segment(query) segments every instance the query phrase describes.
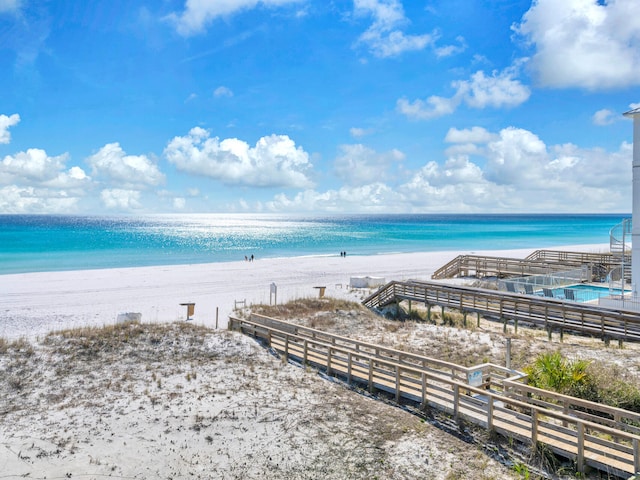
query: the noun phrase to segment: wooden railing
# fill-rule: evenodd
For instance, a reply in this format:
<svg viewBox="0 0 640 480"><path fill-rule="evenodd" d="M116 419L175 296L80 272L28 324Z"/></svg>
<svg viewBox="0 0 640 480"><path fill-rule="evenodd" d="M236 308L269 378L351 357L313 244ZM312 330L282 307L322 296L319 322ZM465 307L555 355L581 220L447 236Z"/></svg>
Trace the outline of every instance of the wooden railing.
<svg viewBox="0 0 640 480"><path fill-rule="evenodd" d="M542 261L552 263L559 263L571 266L578 266L586 264L599 264L611 266L611 267L619 265L621 256L606 252L600 253L576 252L553 250L537 250L524 258L528 260ZM631 255L625 255L625 263L631 263Z"/></svg>
<svg viewBox="0 0 640 480"><path fill-rule="evenodd" d="M475 366L471 368L440 360L382 346L356 340L346 337L328 333L315 329L285 322L258 314L252 314L250 320L263 326L285 331L309 342L328 344L338 347L343 347L358 352L394 362L405 367L419 367L436 375L443 375L462 382L466 382L470 375L482 372L482 383L491 382L497 385L502 385L497 381L511 377L514 372L501 366L488 363Z"/></svg>
<svg viewBox="0 0 640 480"><path fill-rule="evenodd" d="M567 332L572 331L599 337L605 340L611 339L640 341L640 312L610 309L593 305L550 298L495 291L464 286L449 285L437 282L412 281L404 282L391 281L363 301L364 305L370 308L377 308L405 300L420 302L428 307L437 306L456 309L464 313L473 312L486 317L498 319L504 322L506 328L507 322L514 321L516 328L519 321L531 323L544 328L549 331Z"/></svg>
<svg viewBox="0 0 640 480"><path fill-rule="evenodd" d="M472 255L459 255L435 271L432 275L432 279L439 279L452 278L458 276L476 276L480 277L487 276L496 276L500 277L511 276L544 275L559 272L585 265L595 268L594 274L604 275L613 268L621 264L621 257L608 253L569 252L550 250L536 250L524 259L518 258ZM626 255L625 260L626 265L631 263L630 256Z"/></svg>
<svg viewBox="0 0 640 480"><path fill-rule="evenodd" d="M432 279L439 279L452 278L458 276L466 277L471 276L483 277L490 276L496 276L500 277L511 276L544 275L563 271L573 267L568 267L562 264L514 258L470 255L459 255L451 261L438 269L432 275Z"/></svg>
<svg viewBox="0 0 640 480"><path fill-rule="evenodd" d="M628 476L640 470L640 437L635 426L626 423L639 421L637 414L529 387L504 376L514 372L492 364L468 368L429 358L353 340L266 317L252 315L250 319L229 318L229 328L260 338L287 358L325 370L327 374L341 377L349 383L357 383L367 387L372 392L378 390L390 393L398 403L406 401L419 403L422 408L434 408L501 434L534 445L542 442L557 454L575 460L579 472L584 472L586 465L619 476ZM483 378L478 387L461 378L466 371L467 376L481 367L483 372ZM488 376L503 377L501 381L491 380Z"/></svg>

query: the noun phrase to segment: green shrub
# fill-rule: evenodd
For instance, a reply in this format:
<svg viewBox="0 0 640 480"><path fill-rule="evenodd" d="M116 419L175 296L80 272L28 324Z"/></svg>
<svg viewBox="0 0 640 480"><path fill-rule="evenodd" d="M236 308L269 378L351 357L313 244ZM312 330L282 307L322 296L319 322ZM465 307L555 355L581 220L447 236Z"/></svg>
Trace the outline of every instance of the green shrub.
<svg viewBox="0 0 640 480"><path fill-rule="evenodd" d="M585 360L569 360L563 357L559 351L553 352L546 352L538 356L532 365L525 367L524 371L529 375L529 385L539 388L573 396L579 396L580 393L593 395L592 390L594 389L593 380L588 370L590 362Z"/></svg>

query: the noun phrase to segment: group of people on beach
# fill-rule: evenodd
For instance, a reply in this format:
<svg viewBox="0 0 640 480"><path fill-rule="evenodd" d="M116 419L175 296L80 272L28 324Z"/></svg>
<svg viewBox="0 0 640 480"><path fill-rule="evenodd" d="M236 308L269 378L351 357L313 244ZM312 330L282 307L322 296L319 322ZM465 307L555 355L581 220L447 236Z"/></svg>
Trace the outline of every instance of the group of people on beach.
<svg viewBox="0 0 640 480"><path fill-rule="evenodd" d="M346 251L341 251L340 254L341 257L346 257L347 254Z"/></svg>
<svg viewBox="0 0 640 480"><path fill-rule="evenodd" d="M250 257L249 257L245 255L245 261L248 261L253 262L254 260L254 255L252 254L251 253Z"/></svg>

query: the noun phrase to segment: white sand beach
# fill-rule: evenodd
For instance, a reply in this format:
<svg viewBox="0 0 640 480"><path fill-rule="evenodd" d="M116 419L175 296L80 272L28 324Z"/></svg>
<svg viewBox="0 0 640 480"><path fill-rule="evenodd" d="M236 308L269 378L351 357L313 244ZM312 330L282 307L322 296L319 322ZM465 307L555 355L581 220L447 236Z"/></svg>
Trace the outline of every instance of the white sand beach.
<svg viewBox="0 0 640 480"><path fill-rule="evenodd" d="M313 258L257 259L253 262L7 275L0 276L0 378L0 470L2 478L212 478L237 479L342 478L436 479L459 478L521 478L509 465L496 461L497 448L463 441L455 435L386 402L357 393L310 370L282 362L251 339L235 332L198 329L215 325L215 309L219 309L219 328L223 328L236 300L269 304L271 282L278 286L278 304L294 298L319 296L315 286L327 286L326 295L359 300L366 292L347 288L351 276L377 276L386 280L429 279L434 270L463 252L431 253ZM46 333L71 327L110 325L121 312L141 312L143 324L171 322L186 317L185 301L196 303L193 322L176 322L161 329L156 325L122 325L106 332L88 330L68 336L56 335L45 339ZM463 333L474 337L466 345L486 344L488 349L501 349L503 337L487 331ZM378 334L389 338L398 327L391 320L379 319ZM444 326L422 325L430 331L424 338L450 337ZM531 250L472 252L522 258ZM581 245L563 250L605 252L608 245ZM374 324L355 310L345 313L355 325ZM396 333L407 339L403 329Z"/></svg>
<svg viewBox="0 0 640 480"><path fill-rule="evenodd" d="M277 303L283 303L291 299L317 296L319 292L313 287L326 286L326 296L357 299L362 297L363 292L349 290L348 286L351 276L383 277L386 281L412 279L428 281L435 270L460 254L496 255L505 257L522 258L531 253L531 249L520 250L406 253L369 256L348 255L344 258L340 256L257 259L252 262L238 262L185 265L0 275L0 336L9 339L22 337L33 338L44 335L50 331L81 326L99 326L115 322L118 314L128 312L142 313L142 322L168 322L186 318L187 308L179 304L191 302L195 303L194 323L215 327L217 308L219 328L224 328L229 314L233 311L236 301L246 301L247 305L275 301L270 288L273 282L277 287ZM609 244L593 245L579 245L558 248L569 251L605 252Z"/></svg>

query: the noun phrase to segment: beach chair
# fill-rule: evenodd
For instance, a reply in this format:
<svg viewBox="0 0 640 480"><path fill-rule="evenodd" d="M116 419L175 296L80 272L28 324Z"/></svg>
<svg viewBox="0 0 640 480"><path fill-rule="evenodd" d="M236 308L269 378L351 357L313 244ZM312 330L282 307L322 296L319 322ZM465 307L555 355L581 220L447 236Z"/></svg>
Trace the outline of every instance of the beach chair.
<svg viewBox="0 0 640 480"><path fill-rule="evenodd" d="M511 282L505 282L505 285L508 292L517 293L516 290L515 285Z"/></svg>
<svg viewBox="0 0 640 480"><path fill-rule="evenodd" d="M543 288L543 293L545 297L554 298L554 295L552 289L548 288Z"/></svg>
<svg viewBox="0 0 640 480"><path fill-rule="evenodd" d="M565 287L564 292L565 299L573 301L576 301L575 292L574 290L569 288L566 288Z"/></svg>
<svg viewBox="0 0 640 480"><path fill-rule="evenodd" d="M524 285L525 293L529 295L535 295L533 287L531 284L527 284L525 283Z"/></svg>

